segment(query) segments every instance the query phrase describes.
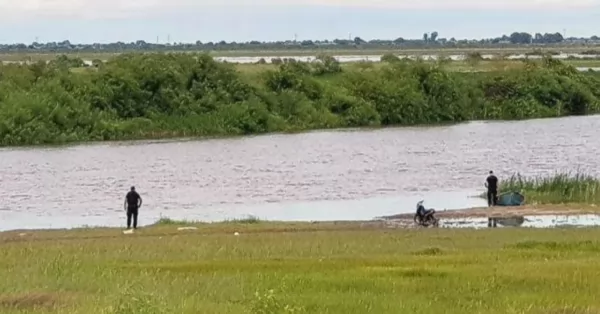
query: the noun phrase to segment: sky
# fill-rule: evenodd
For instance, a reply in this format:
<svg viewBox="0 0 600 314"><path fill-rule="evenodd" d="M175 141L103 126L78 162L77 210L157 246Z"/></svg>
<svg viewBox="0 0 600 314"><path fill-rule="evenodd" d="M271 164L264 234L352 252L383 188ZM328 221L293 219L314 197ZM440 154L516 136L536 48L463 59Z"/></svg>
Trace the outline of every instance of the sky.
<svg viewBox="0 0 600 314"><path fill-rule="evenodd" d="M41 42L69 40L73 43L84 43L146 40L150 42L169 42L221 41L268 41L294 39L327 39L355 37L370 39L421 38L424 32L438 31L439 37L472 38L496 37L516 31L537 32L566 32L567 36L583 36L600 35L600 0L373 0L0 0L0 43L31 43L37 39Z"/></svg>

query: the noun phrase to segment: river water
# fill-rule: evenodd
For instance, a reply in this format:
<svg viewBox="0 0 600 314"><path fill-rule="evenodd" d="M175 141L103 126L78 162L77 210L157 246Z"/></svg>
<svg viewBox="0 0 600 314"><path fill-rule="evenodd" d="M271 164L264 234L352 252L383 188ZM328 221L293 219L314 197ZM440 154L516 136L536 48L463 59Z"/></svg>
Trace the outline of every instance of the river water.
<svg viewBox="0 0 600 314"><path fill-rule="evenodd" d="M0 230L36 228L65 228L86 225L120 226L124 224L123 198L131 185L135 185L144 199L140 220L141 225L150 224L161 216L179 219L217 221L254 215L264 219L281 220L354 220L410 212L418 200L424 199L426 207L453 209L485 205L484 200L472 196L483 192L483 183L489 170L494 170L501 180L517 172L526 175L552 174L556 171L582 171L599 176L600 115L510 122L473 122L451 126L325 131L288 135L272 135L227 139L197 140L162 142L119 142L47 148L22 148L0 149Z"/></svg>

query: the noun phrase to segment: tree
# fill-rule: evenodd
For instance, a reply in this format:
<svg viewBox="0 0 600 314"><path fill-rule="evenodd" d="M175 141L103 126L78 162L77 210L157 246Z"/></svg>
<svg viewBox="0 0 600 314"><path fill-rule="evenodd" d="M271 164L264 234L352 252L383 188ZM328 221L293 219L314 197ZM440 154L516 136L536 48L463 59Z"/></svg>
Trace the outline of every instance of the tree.
<svg viewBox="0 0 600 314"><path fill-rule="evenodd" d="M524 32L515 32L510 35L509 39L511 43L516 44L528 44L532 42L533 37L531 34Z"/></svg>
<svg viewBox="0 0 600 314"><path fill-rule="evenodd" d="M547 43L559 43L564 41L564 39L561 33L557 32L552 34L548 33L545 33L544 36L544 42Z"/></svg>
<svg viewBox="0 0 600 314"><path fill-rule="evenodd" d="M436 41L438 37L438 33L439 32L435 31L431 33L431 40L432 42L436 42Z"/></svg>
<svg viewBox="0 0 600 314"><path fill-rule="evenodd" d="M355 37L354 40L354 44L359 45L366 43L366 41L365 41L359 37Z"/></svg>

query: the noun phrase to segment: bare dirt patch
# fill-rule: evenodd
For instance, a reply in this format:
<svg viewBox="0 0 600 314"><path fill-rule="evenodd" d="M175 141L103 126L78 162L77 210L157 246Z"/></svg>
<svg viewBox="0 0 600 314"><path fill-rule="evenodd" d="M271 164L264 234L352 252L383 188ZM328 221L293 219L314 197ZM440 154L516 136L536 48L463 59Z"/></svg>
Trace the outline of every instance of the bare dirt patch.
<svg viewBox="0 0 600 314"><path fill-rule="evenodd" d="M24 310L37 309L52 309L65 304L71 296L56 293L34 292L32 293L8 294L0 295L0 308L7 308Z"/></svg>

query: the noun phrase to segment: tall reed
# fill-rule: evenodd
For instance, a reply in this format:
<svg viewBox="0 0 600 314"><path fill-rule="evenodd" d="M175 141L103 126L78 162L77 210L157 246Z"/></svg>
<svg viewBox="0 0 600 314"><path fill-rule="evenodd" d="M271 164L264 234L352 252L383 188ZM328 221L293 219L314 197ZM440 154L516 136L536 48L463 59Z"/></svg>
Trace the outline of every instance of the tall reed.
<svg viewBox="0 0 600 314"><path fill-rule="evenodd" d="M510 192L519 192L525 195L527 203L551 204L570 203L600 204L600 179L588 174L579 172L573 173L567 172L565 173L556 173L550 176L524 177L520 174L516 174L507 179L500 182L499 187L499 193Z"/></svg>

